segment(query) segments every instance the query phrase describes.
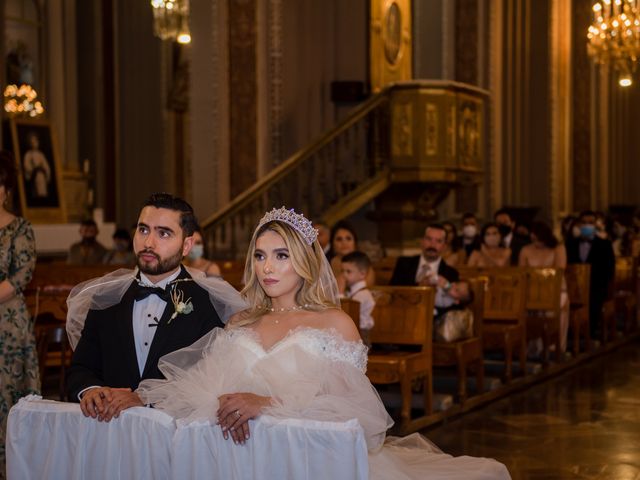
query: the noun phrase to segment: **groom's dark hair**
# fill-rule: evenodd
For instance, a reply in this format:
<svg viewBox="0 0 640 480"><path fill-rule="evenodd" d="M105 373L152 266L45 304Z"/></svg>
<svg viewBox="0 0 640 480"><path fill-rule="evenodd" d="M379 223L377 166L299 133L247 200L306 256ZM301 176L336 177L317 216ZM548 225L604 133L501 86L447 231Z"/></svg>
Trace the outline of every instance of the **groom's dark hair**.
<svg viewBox="0 0 640 480"><path fill-rule="evenodd" d="M148 206L167 209L180 212L180 225L185 237L192 236L198 228L198 222L193 209L190 204L181 198L172 195L168 193L154 193L144 202L141 209Z"/></svg>

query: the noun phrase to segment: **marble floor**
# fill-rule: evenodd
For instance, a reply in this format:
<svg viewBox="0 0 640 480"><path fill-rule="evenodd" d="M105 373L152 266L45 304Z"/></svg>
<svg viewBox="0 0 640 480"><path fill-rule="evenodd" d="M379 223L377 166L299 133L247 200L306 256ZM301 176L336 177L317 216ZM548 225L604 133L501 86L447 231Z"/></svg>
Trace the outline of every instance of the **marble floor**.
<svg viewBox="0 0 640 480"><path fill-rule="evenodd" d="M514 480L614 479L619 480L640 480L640 343L636 342L621 347L615 351L596 358L572 370L458 418L421 432L448 454L493 457L506 465Z"/></svg>

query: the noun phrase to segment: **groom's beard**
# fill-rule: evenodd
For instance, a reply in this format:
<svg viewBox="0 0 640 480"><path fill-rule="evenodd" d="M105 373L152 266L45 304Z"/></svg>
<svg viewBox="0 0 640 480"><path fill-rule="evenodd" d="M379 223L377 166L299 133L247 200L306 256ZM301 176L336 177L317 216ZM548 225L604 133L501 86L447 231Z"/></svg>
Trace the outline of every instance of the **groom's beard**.
<svg viewBox="0 0 640 480"><path fill-rule="evenodd" d="M137 266L142 273L149 275L159 275L173 271L181 264L182 258L182 249L181 249L170 257L162 259L160 256L149 250L143 250L137 253L136 257L137 259ZM139 256L143 253L148 255L150 254L154 256L157 260L156 264L143 261Z"/></svg>

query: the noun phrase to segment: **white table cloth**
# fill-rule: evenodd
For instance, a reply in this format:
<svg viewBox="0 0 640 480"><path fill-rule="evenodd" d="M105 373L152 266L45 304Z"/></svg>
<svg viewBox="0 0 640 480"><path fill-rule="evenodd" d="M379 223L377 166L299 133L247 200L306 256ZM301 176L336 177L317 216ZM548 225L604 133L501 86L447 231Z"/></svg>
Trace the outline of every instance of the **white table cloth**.
<svg viewBox="0 0 640 480"><path fill-rule="evenodd" d="M9 480L50 479L147 479L151 480L203 478L244 479L368 479L368 455L362 430L356 419L345 422L321 422L291 419L283 421L264 416L251 423L251 440L241 446L223 438L219 427L204 421L186 425L157 410L139 407L127 410L117 419L105 424L83 416L78 405L44 400L32 396L21 400L10 410L7 434L7 471Z"/></svg>

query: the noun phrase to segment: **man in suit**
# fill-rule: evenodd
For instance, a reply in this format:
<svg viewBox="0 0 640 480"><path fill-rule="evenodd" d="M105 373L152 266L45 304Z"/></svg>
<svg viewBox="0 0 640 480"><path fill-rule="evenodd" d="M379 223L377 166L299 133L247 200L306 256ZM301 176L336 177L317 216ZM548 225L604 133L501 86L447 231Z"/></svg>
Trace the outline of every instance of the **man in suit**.
<svg viewBox="0 0 640 480"><path fill-rule="evenodd" d="M451 283L459 281L459 274L456 269L446 264L441 255L445 247L446 231L442 225L433 223L427 227L421 242L422 254L409 257L399 257L389 285L406 286L435 286L446 291L451 287Z"/></svg>
<svg viewBox="0 0 640 480"><path fill-rule="evenodd" d="M191 206L183 200L167 194L154 194L143 204L133 242L140 276L132 281L119 303L105 309L89 311L68 372L67 381L69 398L73 401L79 400L83 414L105 422L119 415L120 411L133 406L141 406L142 402L134 391L142 379L164 378L158 367L158 360L162 356L191 344L215 327L224 326L211 303L208 292L195 282L181 264L182 259L190 251L197 222ZM182 295L182 307L179 306L178 295Z"/></svg>
<svg viewBox="0 0 640 480"><path fill-rule="evenodd" d="M494 220L497 225L502 237L502 245L506 248L511 248L511 254L510 263L513 267L518 265L519 257L520 252L524 246L530 243L529 239L520 235L516 234L515 230L516 224L512 218L508 210L504 209L497 210L494 216Z"/></svg>
<svg viewBox="0 0 640 480"><path fill-rule="evenodd" d="M587 263L591 265L590 282L590 324L591 336L595 337L600 323L602 307L608 296L615 271L615 258L610 240L596 235L596 214L591 211L582 211L576 225L580 230L579 236L569 239L566 244L567 256L567 264Z"/></svg>

